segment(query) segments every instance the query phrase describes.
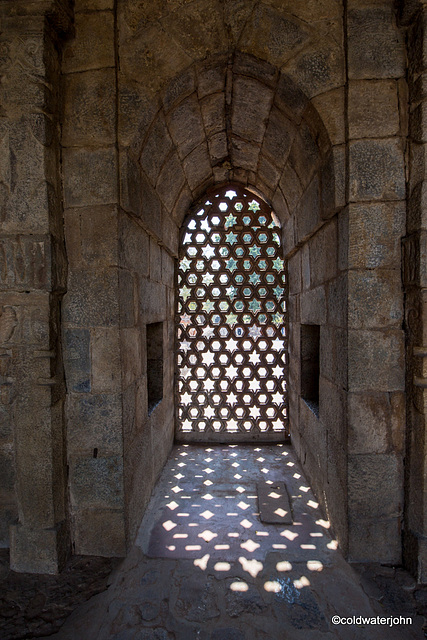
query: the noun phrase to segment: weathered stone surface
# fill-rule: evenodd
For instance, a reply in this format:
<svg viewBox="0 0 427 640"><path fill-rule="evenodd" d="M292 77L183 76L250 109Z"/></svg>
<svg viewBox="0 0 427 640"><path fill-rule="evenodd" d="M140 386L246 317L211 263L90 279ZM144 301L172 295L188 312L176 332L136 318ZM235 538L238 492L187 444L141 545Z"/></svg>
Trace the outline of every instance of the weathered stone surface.
<svg viewBox="0 0 427 640"><path fill-rule="evenodd" d="M96 150L88 149L64 149L63 154L64 170L65 174L64 181L64 191L65 203L67 207L107 204L117 201L118 193L116 178L117 174L117 166L116 151L114 147Z"/></svg>
<svg viewBox="0 0 427 640"><path fill-rule="evenodd" d="M264 60L268 60L279 68L305 44L308 38L308 30L304 24L288 14L283 15L283 13L263 4L256 6L240 38L240 48Z"/></svg>
<svg viewBox="0 0 427 640"><path fill-rule="evenodd" d="M344 85L344 57L340 46L330 38L327 41L327 40L313 50L305 49L285 66L284 70L295 80L299 87L309 98Z"/></svg>
<svg viewBox="0 0 427 640"><path fill-rule="evenodd" d="M79 327L104 326L118 325L118 301L117 297L118 287L118 275L117 270L112 268L97 272L89 271L77 271L69 275L68 293L64 296L63 321Z"/></svg>
<svg viewBox="0 0 427 640"><path fill-rule="evenodd" d="M350 201L356 201L361 200L365 201L372 200L399 200L405 198L405 181L403 153L400 141L395 139L384 139L382 140L369 140L350 143L350 177Z"/></svg>
<svg viewBox="0 0 427 640"><path fill-rule="evenodd" d="M106 509L82 509L74 514L75 522L75 539L76 553L83 555L96 555L106 557L123 557L126 553L124 518L123 514L121 510ZM108 530L108 537L104 534Z"/></svg>
<svg viewBox="0 0 427 640"><path fill-rule="evenodd" d="M235 134L251 142L261 143L265 132L266 122L270 111L273 98L273 92L264 84L253 79L241 76L236 76L233 83L232 122L232 129Z"/></svg>
<svg viewBox="0 0 427 640"><path fill-rule="evenodd" d="M350 393L349 398L349 452L356 454L370 454L386 453L395 448L400 452L402 448L401 439L403 435L403 427L405 416L405 406L402 392L396 392L392 394L382 393L366 393Z"/></svg>
<svg viewBox="0 0 427 640"><path fill-rule="evenodd" d="M228 154L228 150L226 133L225 131L214 135L208 142L209 148L209 153L213 170L215 172L215 166L223 161L227 158ZM220 179L216 179L215 182L220 182L225 181ZM228 172L228 168L226 166L224 171ZM224 179L227 181L227 178Z"/></svg>
<svg viewBox="0 0 427 640"><path fill-rule="evenodd" d="M205 131L207 136L209 137L221 131L225 130L226 126L225 117L225 96L223 92L219 93L210 94L201 101L201 108Z"/></svg>
<svg viewBox="0 0 427 640"><path fill-rule="evenodd" d="M296 173L302 186L305 187L310 181L320 161L319 149L313 136L314 135L308 126L302 124L299 128L292 145L289 157L289 163Z"/></svg>
<svg viewBox="0 0 427 640"><path fill-rule="evenodd" d="M75 456L70 459L70 476L71 498L73 504L77 504L81 507L102 508L120 508L123 497L122 489L123 475L123 462L120 456L112 455L105 457L101 454L96 458L92 457Z"/></svg>
<svg viewBox="0 0 427 640"><path fill-rule="evenodd" d="M320 222L321 217L319 197L319 183L318 178L316 175L304 192L298 205L298 209L296 215L296 219L297 241L300 242L305 239L309 235L315 231Z"/></svg>
<svg viewBox="0 0 427 640"><path fill-rule="evenodd" d="M64 85L64 122L62 130L62 145L67 146L104 145L114 144L115 139L115 127L116 113L115 100L116 90L114 69L104 69L96 71L67 75Z"/></svg>
<svg viewBox="0 0 427 640"><path fill-rule="evenodd" d="M75 19L77 37L67 43L64 51L63 68L65 72L77 72L92 69L99 69L103 67L114 67L115 62L114 53L114 18L112 13L108 12L102 12L98 13L77 13Z"/></svg>
<svg viewBox="0 0 427 640"><path fill-rule="evenodd" d="M349 208L349 251L348 260L350 268L399 268L401 249L400 244L404 231L405 217L404 212L405 208L404 203L379 203L375 204L368 203L364 204L351 204Z"/></svg>
<svg viewBox="0 0 427 640"><path fill-rule="evenodd" d="M173 105L180 101L194 92L196 87L195 82L195 73L194 68L189 68L182 73L171 80L163 93L162 99L164 108L165 111L169 111Z"/></svg>
<svg viewBox="0 0 427 640"><path fill-rule="evenodd" d="M333 145L338 145L345 142L344 98L344 88L340 87L320 94L314 97L311 102L316 109L323 123L327 130L330 140Z"/></svg>
<svg viewBox="0 0 427 640"><path fill-rule="evenodd" d="M142 173L140 177L141 199L141 204L140 208L136 213L140 219L143 226L147 231L153 233L157 238L161 238L161 234L163 219L162 203L160 198L161 194L154 189L146 176ZM175 156L172 156L167 162L168 167L176 168L180 177L180 166ZM165 173L159 177L159 182L167 191L167 168L164 168ZM168 197L167 192L164 197Z"/></svg>
<svg viewBox="0 0 427 640"><path fill-rule="evenodd" d="M395 565L400 564L402 555L400 543L396 542L400 539L401 531L401 516L393 518L384 518L372 520L362 518L356 518L349 523L349 560L355 562L365 562L371 557L377 558L379 563Z"/></svg>
<svg viewBox="0 0 427 640"><path fill-rule="evenodd" d="M257 167L260 150L258 146L235 137L232 138L231 156L232 162L235 167L241 167L245 169L251 169L255 171Z"/></svg>
<svg viewBox="0 0 427 640"><path fill-rule="evenodd" d="M187 179L188 184L191 190L200 192L200 187L204 185L212 176L212 169L207 146L205 142L204 142L193 150L183 161L183 166Z"/></svg>
<svg viewBox="0 0 427 640"><path fill-rule="evenodd" d="M347 275L342 275L330 281L326 290L327 312L327 320L330 325L332 325L344 328L346 326L348 309L348 292Z"/></svg>
<svg viewBox="0 0 427 640"><path fill-rule="evenodd" d="M68 386L71 391L82 393L86 393L90 391L90 333L88 329L64 329L64 362L65 374Z"/></svg>
<svg viewBox="0 0 427 640"><path fill-rule="evenodd" d="M400 77L404 75L404 50L403 35L395 26L391 7L372 6L349 10L348 16L348 36L349 78L354 79Z"/></svg>
<svg viewBox="0 0 427 640"><path fill-rule="evenodd" d="M149 277L152 282L161 282L162 264L162 254L163 250L156 241L152 238L150 238L150 262Z"/></svg>
<svg viewBox="0 0 427 640"><path fill-rule="evenodd" d="M121 380L119 340L118 328L98 328L92 329L91 336L91 354L92 376L92 389L93 393L111 393L120 391Z"/></svg>
<svg viewBox="0 0 427 640"><path fill-rule="evenodd" d="M348 339L348 355L349 361L348 382L350 391L366 391L370 390L381 391L399 391L404 389L404 341L402 332L394 329L390 330L349 330Z"/></svg>
<svg viewBox="0 0 427 640"><path fill-rule="evenodd" d="M266 158L260 153L260 157L258 167L258 175L260 179L267 187L267 188L273 192L276 190L279 180L281 176L281 172ZM267 198L269 195L267 192L266 194Z"/></svg>
<svg viewBox="0 0 427 640"><path fill-rule="evenodd" d="M320 365L321 375L325 377L338 386L345 388L347 384L348 368L349 364L348 360L350 357L349 347L347 343L347 334L345 329L337 328L326 325L321 328L320 345Z"/></svg>
<svg viewBox="0 0 427 640"><path fill-rule="evenodd" d="M226 72L226 65L227 61L225 57L224 58L220 57L219 59L207 60L201 63L196 69L197 79L197 89L199 98L202 99L206 96L212 93L222 92L225 88Z"/></svg>
<svg viewBox="0 0 427 640"><path fill-rule="evenodd" d="M9 290L20 291L37 290L41 289L50 290L53 286L51 269L52 249L48 237L40 235L16 235L8 236L4 235L0 240L0 289L5 291Z"/></svg>
<svg viewBox="0 0 427 640"><path fill-rule="evenodd" d="M152 282L144 278L140 278L140 312L142 320L146 323L160 321L164 318L166 306L166 287L160 283Z"/></svg>
<svg viewBox="0 0 427 640"><path fill-rule="evenodd" d="M172 148L172 142L164 118L163 114L159 114L151 129L142 149L140 160L142 169L150 179L153 184L155 184L165 160Z"/></svg>
<svg viewBox="0 0 427 640"><path fill-rule="evenodd" d="M226 32L222 17L221 4L216 0L203 0L194 6L181 5L179 12L175 12L164 18L161 22L166 32L170 34L179 45L185 51L194 59L199 59L223 50L226 43Z"/></svg>
<svg viewBox="0 0 427 640"><path fill-rule="evenodd" d="M302 194L302 187L296 172L288 162L285 167L280 182L280 188L286 200L290 214L294 214L297 205Z"/></svg>
<svg viewBox="0 0 427 640"><path fill-rule="evenodd" d="M397 88L397 83L392 80L362 81L353 81L349 83L349 108L349 138L373 138L393 136L399 134L400 127Z"/></svg>
<svg viewBox="0 0 427 640"><path fill-rule="evenodd" d="M125 214L120 216L119 225L119 254L120 266L135 272L143 276L147 276L149 272L149 237L145 231L141 228L136 220Z"/></svg>
<svg viewBox="0 0 427 640"><path fill-rule="evenodd" d="M325 323L327 315L326 314L326 306L325 291L323 286L318 287L302 293L300 300L300 306L301 322L307 324L314 324L321 325Z"/></svg>
<svg viewBox="0 0 427 640"><path fill-rule="evenodd" d="M177 154L174 151L167 159L159 176L156 188L156 192L163 202L169 212L171 211L177 199L180 192L186 181L182 166ZM150 212L149 218L152 216L152 212Z"/></svg>
<svg viewBox="0 0 427 640"><path fill-rule="evenodd" d="M353 513L353 518L357 515L363 518L365 514L370 513L375 514L375 518L388 518L397 517L401 514L403 503L402 478L403 468L400 458L393 454L377 453L379 454L349 454L349 476L348 493L349 507ZM383 482L386 477L388 482Z"/></svg>
<svg viewBox="0 0 427 640"><path fill-rule="evenodd" d="M205 135L200 107L195 94L193 94L184 100L167 115L167 122L170 133L179 153L180 158L184 157L204 140Z"/></svg>
<svg viewBox="0 0 427 640"><path fill-rule="evenodd" d="M293 123L277 108L273 108L270 113L268 123L263 140L262 151L275 165L281 168L283 167L289 154L292 143L296 133L296 129Z"/></svg>
<svg viewBox="0 0 427 640"><path fill-rule="evenodd" d="M319 231L309 240L310 264L310 280L311 286L316 286L329 280L337 276L337 225L335 220L333 220L319 229Z"/></svg>
<svg viewBox="0 0 427 640"><path fill-rule="evenodd" d="M88 455L104 455L108 453L120 453L122 446L122 438L121 427L122 415L121 396L117 394L106 393L93 395L88 393L82 394L71 393L68 400L67 407L69 439L69 452L72 456L78 453Z"/></svg>
<svg viewBox="0 0 427 640"><path fill-rule="evenodd" d="M123 374L123 386L125 389L139 379L142 373L141 340L141 330L137 327L130 328L124 328L121 332L121 354Z"/></svg>
<svg viewBox="0 0 427 640"><path fill-rule="evenodd" d="M356 329L382 328L391 327L399 328L402 322L403 312L403 298L401 288L401 275L398 270L382 270L348 271L348 293L349 297L348 310L348 327Z"/></svg>
<svg viewBox="0 0 427 640"><path fill-rule="evenodd" d="M142 86L137 82L130 82L119 77L118 98L118 138L120 145L127 146L133 143L139 150L142 141L156 116L158 109L157 101L153 101L146 88Z"/></svg>

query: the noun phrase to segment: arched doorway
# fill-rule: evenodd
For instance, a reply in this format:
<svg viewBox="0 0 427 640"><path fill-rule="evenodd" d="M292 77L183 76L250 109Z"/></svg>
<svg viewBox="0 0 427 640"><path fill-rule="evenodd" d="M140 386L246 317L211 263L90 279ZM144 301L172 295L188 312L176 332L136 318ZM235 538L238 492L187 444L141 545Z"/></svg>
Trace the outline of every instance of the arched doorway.
<svg viewBox="0 0 427 640"><path fill-rule="evenodd" d="M176 371L177 414L176 439L180 441L207 442L280 441L287 436L286 341L286 295L287 287L285 265L282 255L279 222L269 206L259 197L237 185L228 185L208 193L187 217L183 225L177 274Z"/></svg>

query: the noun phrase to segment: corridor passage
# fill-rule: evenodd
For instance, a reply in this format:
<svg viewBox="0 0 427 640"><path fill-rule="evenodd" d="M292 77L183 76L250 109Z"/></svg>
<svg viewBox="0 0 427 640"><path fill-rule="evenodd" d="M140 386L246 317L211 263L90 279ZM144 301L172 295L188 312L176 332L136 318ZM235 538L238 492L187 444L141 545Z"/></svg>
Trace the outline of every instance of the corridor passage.
<svg viewBox="0 0 427 640"><path fill-rule="evenodd" d="M174 448L151 499L133 549L112 576L109 589L77 609L53 638L63 640L302 640L329 638L400 640L423 637L423 617L415 615L409 594L410 578L405 572L388 567L359 567L357 571L345 562L329 529L329 524L301 471L290 447L282 444L253 446L240 445L181 445ZM274 505L266 511L281 522L271 524L261 520L258 508L267 501ZM411 617L412 624L378 624L378 617ZM279 489L285 481L292 512L287 510ZM355 624L332 624L333 615L345 618L356 617ZM367 624L361 618L375 618L376 624Z"/></svg>

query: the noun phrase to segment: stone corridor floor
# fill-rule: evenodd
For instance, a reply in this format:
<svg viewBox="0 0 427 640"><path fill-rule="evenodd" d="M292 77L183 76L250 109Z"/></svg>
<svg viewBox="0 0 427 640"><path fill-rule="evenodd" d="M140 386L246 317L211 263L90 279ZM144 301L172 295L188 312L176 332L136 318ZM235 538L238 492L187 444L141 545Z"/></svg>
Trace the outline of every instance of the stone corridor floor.
<svg viewBox="0 0 427 640"><path fill-rule="evenodd" d="M424 617L418 614L426 591L415 591L415 583L406 572L386 566L351 566L345 562L290 447L285 445L223 445L211 446L181 445L174 449L153 494L132 551L112 574L108 590L95 596L74 611L57 634L49 636L50 640L232 640L388 639L424 638ZM285 481L291 498L293 524L263 524L258 515L257 483ZM368 624L360 618L397 618L411 618L412 624ZM333 624L333 616L356 617L355 624Z"/></svg>

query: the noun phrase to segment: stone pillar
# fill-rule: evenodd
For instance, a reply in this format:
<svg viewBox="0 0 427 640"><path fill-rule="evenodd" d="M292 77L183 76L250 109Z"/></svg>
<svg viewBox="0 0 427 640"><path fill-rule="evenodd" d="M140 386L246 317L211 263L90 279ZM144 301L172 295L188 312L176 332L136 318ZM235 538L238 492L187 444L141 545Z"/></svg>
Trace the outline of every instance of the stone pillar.
<svg viewBox="0 0 427 640"><path fill-rule="evenodd" d="M427 467L426 452L427 378L427 219L426 182L427 136L426 120L427 108L427 84L426 80L427 62L426 36L427 32L427 2L406 2L402 14L402 20L408 25L409 87L410 118L409 123L409 172L407 222L406 235L403 242L405 305L405 325L407 332L407 405L408 431L406 440L405 497L406 508L405 513L404 561L420 582L427 582Z"/></svg>
<svg viewBox="0 0 427 640"><path fill-rule="evenodd" d="M347 15L348 65L347 71L349 199L348 240L348 488L349 558L354 561L401 562L401 524L403 505L403 451L405 418L404 395L404 334L402 330L403 302L401 283L400 241L404 231L405 207L405 173L404 169L406 92L404 40L396 25L392 2L375 3L349 0Z"/></svg>
<svg viewBox="0 0 427 640"><path fill-rule="evenodd" d="M63 307L64 359L68 393L66 406L70 504L74 553L86 555L120 556L125 554L125 502L123 478L123 420L121 382L118 246L118 157L116 145L116 70L114 1L79 0L75 5L75 36L64 49L62 86L63 94L62 152L64 179L64 213L67 255L69 262L67 289Z"/></svg>
<svg viewBox="0 0 427 640"><path fill-rule="evenodd" d="M62 229L61 191L59 167L58 108L59 67L58 52L61 38L71 25L66 2L24 2L18 1L1 3L2 34L0 62L2 69L0 132L1 155L0 166L0 203L2 226L0 242L0 360L2 369L0 399L2 416L10 420L9 432L2 431L2 456L10 472L6 477L12 504L10 514L18 516L10 525L10 553L12 570L23 572L54 573L61 568L68 552L68 540L66 498L66 469L63 406L65 392L59 336L60 305L65 286L65 262Z"/></svg>

